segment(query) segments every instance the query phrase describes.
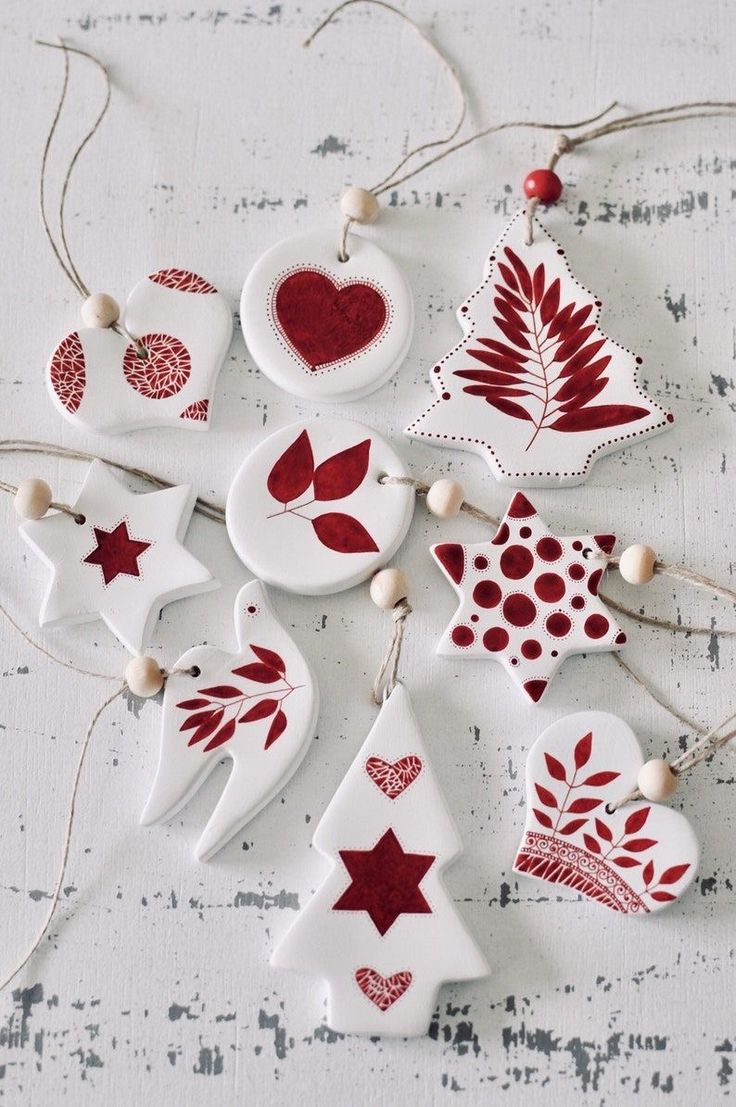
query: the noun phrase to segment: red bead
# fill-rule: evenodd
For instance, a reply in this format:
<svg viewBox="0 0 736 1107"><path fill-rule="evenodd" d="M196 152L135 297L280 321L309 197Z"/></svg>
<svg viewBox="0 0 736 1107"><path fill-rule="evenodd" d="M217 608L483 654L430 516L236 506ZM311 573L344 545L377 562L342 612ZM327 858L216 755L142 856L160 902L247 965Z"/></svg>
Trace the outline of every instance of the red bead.
<svg viewBox="0 0 736 1107"><path fill-rule="evenodd" d="M563 188L561 180L551 169L535 169L526 176L523 187L527 198L537 198L542 204L554 204L559 200Z"/></svg>

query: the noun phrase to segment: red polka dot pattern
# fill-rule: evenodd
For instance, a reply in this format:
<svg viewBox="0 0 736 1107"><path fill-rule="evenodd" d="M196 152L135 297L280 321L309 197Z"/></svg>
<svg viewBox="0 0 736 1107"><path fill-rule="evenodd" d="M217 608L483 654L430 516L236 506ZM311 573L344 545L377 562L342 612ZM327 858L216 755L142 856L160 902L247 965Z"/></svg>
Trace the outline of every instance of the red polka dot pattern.
<svg viewBox="0 0 736 1107"><path fill-rule="evenodd" d="M491 656L501 663L528 699L538 703L559 665L571 654L617 649L626 639L597 594L605 568L596 554L613 550L614 537L605 535L568 538L553 535L525 496L517 492L493 539L477 544L442 543L432 548L434 557L461 597L459 609L441 642L438 652L467 657Z"/></svg>
<svg viewBox="0 0 736 1107"><path fill-rule="evenodd" d="M457 646L463 648L470 646L475 641L475 633L470 627L462 625L454 627L451 635L453 643Z"/></svg>
<svg viewBox="0 0 736 1107"><path fill-rule="evenodd" d="M505 577L514 580L522 579L530 573L534 563L533 553L527 547L520 545L513 545L506 548L501 555L500 562L501 571Z"/></svg>
<svg viewBox="0 0 736 1107"><path fill-rule="evenodd" d="M473 601L480 607L487 609L495 607L500 603L502 595L501 587L494 580L481 580L475 587L473 591Z"/></svg>

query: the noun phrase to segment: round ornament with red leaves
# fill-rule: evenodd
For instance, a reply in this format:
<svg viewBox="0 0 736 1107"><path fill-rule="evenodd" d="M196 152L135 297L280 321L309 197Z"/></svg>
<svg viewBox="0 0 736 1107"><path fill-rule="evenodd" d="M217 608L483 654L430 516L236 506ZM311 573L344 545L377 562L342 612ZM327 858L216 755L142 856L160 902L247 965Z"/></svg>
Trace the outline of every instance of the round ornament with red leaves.
<svg viewBox="0 0 736 1107"><path fill-rule="evenodd" d="M321 418L287 426L260 443L244 461L232 485L227 500L226 519L229 536L239 557L259 578L290 591L307 595L329 594L347 589L367 579L396 553L408 529L414 506L413 486L385 482L387 477L408 477L405 467L389 443L373 430L355 422L330 418Z"/></svg>

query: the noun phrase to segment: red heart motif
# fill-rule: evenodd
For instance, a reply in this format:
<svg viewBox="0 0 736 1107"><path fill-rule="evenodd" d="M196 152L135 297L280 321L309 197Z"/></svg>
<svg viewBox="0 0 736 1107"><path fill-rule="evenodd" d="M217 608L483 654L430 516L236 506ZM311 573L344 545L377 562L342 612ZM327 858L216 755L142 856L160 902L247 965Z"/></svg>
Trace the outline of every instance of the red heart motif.
<svg viewBox="0 0 736 1107"><path fill-rule="evenodd" d="M389 799L393 800L403 793L419 775L423 767L421 759L415 755L408 755L390 763L379 757L369 757L365 764L366 771L373 782Z"/></svg>
<svg viewBox="0 0 736 1107"><path fill-rule="evenodd" d="M356 971L355 978L361 990L371 1002L375 1004L381 1011L386 1011L408 990L413 978L411 971L399 971L388 977L384 977L374 969L365 966Z"/></svg>
<svg viewBox="0 0 736 1107"><path fill-rule="evenodd" d="M386 296L375 286L362 282L339 282L317 269L301 269L291 272L280 281L273 298L273 312L278 326L289 345L312 371L342 361L363 350L380 337L387 324L389 312Z"/></svg>

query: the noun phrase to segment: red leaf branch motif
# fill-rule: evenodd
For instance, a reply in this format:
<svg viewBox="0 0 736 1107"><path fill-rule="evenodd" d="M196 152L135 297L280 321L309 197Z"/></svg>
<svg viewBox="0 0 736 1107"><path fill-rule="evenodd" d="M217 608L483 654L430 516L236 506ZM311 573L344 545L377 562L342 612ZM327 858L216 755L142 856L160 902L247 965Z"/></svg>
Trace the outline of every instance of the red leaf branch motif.
<svg viewBox="0 0 736 1107"><path fill-rule="evenodd" d="M550 281L541 262L531 275L523 261L508 245L504 249L505 261L498 261L498 281L494 284L493 321L507 342L483 337L476 338L482 349L467 349L468 355L485 367L456 370L454 375L470 382L463 391L482 398L497 410L510 417L533 423L534 430L525 450L529 450L540 433L547 430L574 433L624 425L649 416L649 409L621 403L593 403L610 382L604 374L612 358L605 351L607 337L595 338L596 324L589 321L594 304L560 303L561 288L559 276Z"/></svg>
<svg viewBox="0 0 736 1107"><path fill-rule="evenodd" d="M545 807L557 812L555 821L546 812L536 808L532 809L536 819L544 828L552 832L552 838L558 835L569 836L581 830L589 821L588 815L602 805L603 799L593 796L572 797L577 789L603 787L619 777L620 773L613 771L603 771L592 774L581 780L577 778L588 763L592 754L593 744L593 732L587 732L575 743L573 754L574 767L570 778L564 764L557 758L548 753L544 753L546 767L551 779L565 785L564 797L560 798L550 789L538 782L534 783L537 797ZM613 834L603 821L596 816L595 824L598 835L606 841L613 843ZM583 836L587 846L593 852L599 854L603 852L599 842L594 836L586 832ZM586 816L562 822L565 815Z"/></svg>
<svg viewBox="0 0 736 1107"><path fill-rule="evenodd" d="M250 650L259 660L231 669L232 675L254 684L268 686L260 690L248 691L234 685L224 684L198 689L198 697L181 701L176 706L189 713L179 727L180 733L193 732L187 744L191 747L207 741L202 747L203 752L214 750L231 740L238 725L258 722L271 718L263 749L268 750L285 731L288 721L283 706L287 699L303 685L293 685L286 676L286 663L277 652L266 647L250 644ZM241 716L240 711L249 704L244 712Z"/></svg>
<svg viewBox="0 0 736 1107"><path fill-rule="evenodd" d="M303 514L303 510L315 503L344 499L350 496L363 484L368 472L371 440L366 439L327 458L315 467L311 441L306 428L276 461L267 479L267 486L271 496L283 505L282 510L267 517L270 519L290 515L310 522L315 535L322 545L338 553L348 554L378 552L379 548L363 524L352 515L342 512L327 512L314 516ZM311 487L313 493L311 498L299 503L293 503Z"/></svg>

